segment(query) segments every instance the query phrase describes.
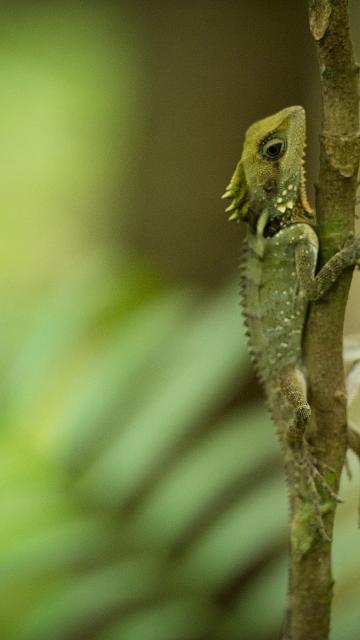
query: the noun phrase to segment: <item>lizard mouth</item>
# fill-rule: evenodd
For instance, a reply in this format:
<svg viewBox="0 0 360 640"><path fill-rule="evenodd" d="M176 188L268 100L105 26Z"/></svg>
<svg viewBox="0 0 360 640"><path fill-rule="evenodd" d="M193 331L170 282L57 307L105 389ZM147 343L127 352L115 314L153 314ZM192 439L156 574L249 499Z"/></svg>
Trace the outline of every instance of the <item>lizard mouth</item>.
<svg viewBox="0 0 360 640"><path fill-rule="evenodd" d="M279 217L277 218L273 218L269 220L264 229L263 236L266 237L272 237L278 233L284 226L283 222Z"/></svg>

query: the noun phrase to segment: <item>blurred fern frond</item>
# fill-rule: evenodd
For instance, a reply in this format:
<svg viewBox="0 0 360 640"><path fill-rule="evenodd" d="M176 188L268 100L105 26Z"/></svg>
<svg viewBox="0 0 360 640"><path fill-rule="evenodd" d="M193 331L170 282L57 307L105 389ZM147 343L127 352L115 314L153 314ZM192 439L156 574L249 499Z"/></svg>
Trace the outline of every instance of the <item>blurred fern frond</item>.
<svg viewBox="0 0 360 640"><path fill-rule="evenodd" d="M189 291L173 291L131 267L116 275L101 269L87 272L51 292L31 313L28 331L22 331L17 350L8 350L2 387L3 406L0 457L0 633L6 640L196 640L230 640L241 637L268 640L277 636L285 590L286 502L275 437L265 410L246 399L251 381L235 286L230 286L209 298ZM343 488L349 498L339 519L336 548L339 582L334 638L342 637L339 624L350 640L356 637L357 599L346 596L349 583L353 594L360 595L360 575L352 563L357 537L351 515L355 488Z"/></svg>

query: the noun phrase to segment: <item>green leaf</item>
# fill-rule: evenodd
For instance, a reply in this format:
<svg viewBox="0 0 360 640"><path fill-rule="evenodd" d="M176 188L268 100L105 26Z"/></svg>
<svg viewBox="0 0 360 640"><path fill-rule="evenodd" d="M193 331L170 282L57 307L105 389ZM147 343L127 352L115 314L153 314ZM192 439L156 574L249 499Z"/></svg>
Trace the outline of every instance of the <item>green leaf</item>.
<svg viewBox="0 0 360 640"><path fill-rule="evenodd" d="M189 318L189 322L182 332L175 334L173 347L151 373L151 383L143 397L140 389L136 389L136 404L134 401L134 414L128 421L127 425L111 443L84 479L83 487L92 497L109 504L120 504L133 496L147 481L149 476L184 436L203 420L234 391L236 384L236 375L245 371L248 363L246 342L238 312L235 305L236 295L233 287L217 296L215 301L204 306L195 316Z"/></svg>
<svg viewBox="0 0 360 640"><path fill-rule="evenodd" d="M287 508L286 491L283 480L279 477L257 486L235 505L227 510L224 515L208 529L196 543L193 548L187 549L182 559L181 574L187 577L194 584L203 589L217 588L230 579L233 575L246 570L256 559L260 555L275 543L284 539L287 525Z"/></svg>
<svg viewBox="0 0 360 640"><path fill-rule="evenodd" d="M203 602L195 596L180 601L168 602L159 604L155 603L146 610L137 611L132 615L126 617L126 619L99 636L98 640L140 640L144 639L149 640L191 640L195 637L210 637L213 625L216 618L213 605L209 602Z"/></svg>
<svg viewBox="0 0 360 640"><path fill-rule="evenodd" d="M267 414L262 410L240 412L217 424L215 429L206 434L201 440L196 442L187 453L175 462L150 495L133 520L133 530L146 531L151 540L167 547L173 545L207 510L210 514L219 499L226 500L226 496L233 495L235 482L238 486L241 479L245 482L250 473L256 469L260 469L262 464L268 463L275 458L278 448L274 431Z"/></svg>
<svg viewBox="0 0 360 640"><path fill-rule="evenodd" d="M126 560L77 576L70 580L64 581L62 586L46 594L41 604L32 614L21 621L16 636L18 640L62 640L66 637L86 632L90 633L95 624L123 607L128 607L151 597L160 591L159 568L156 562L144 558L136 560Z"/></svg>

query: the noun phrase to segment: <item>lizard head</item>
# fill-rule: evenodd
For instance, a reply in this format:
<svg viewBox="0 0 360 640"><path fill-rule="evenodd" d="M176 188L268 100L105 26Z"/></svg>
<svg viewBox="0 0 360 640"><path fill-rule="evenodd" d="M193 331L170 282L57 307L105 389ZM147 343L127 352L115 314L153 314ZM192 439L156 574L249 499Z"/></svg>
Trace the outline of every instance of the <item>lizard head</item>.
<svg viewBox="0 0 360 640"><path fill-rule="evenodd" d="M234 174L223 196L232 200L226 211L230 213L229 219L248 222L254 229L262 213L266 210L266 222L280 227L300 219L310 221L314 215L307 200L305 184L304 157L306 143L305 110L299 106L293 106L255 123L247 130L242 155Z"/></svg>

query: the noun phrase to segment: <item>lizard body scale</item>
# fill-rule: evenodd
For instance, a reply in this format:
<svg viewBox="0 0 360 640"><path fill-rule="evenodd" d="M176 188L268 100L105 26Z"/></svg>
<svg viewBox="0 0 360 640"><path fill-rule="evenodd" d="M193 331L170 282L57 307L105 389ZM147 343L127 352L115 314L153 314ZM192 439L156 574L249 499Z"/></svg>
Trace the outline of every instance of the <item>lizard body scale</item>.
<svg viewBox="0 0 360 640"><path fill-rule="evenodd" d="M223 197L232 201L226 210L230 215L229 219L247 223L247 231L241 263L241 296L250 353L257 373L265 389L267 402L283 445L287 474L292 473L292 467L298 466L314 498L314 507L321 532L326 537L320 513L320 501L315 481L319 482L334 499L338 498L322 476L307 440L311 414L311 410L307 400L306 375L303 358L303 338L309 304L323 296L345 269L359 263L360 253L360 239L350 237L343 247L316 273L319 245L315 227L315 215L308 203L305 186L304 157L306 142L305 110L300 105L285 109L252 125L246 132L242 156Z"/></svg>
<svg viewBox="0 0 360 640"><path fill-rule="evenodd" d="M250 355L258 377L265 388L268 404L276 425L279 429L285 421L291 420L291 409L282 402L282 398L280 381L284 371L294 370L301 384L305 385L304 365L302 355L302 340L308 305L308 301L298 285L295 260L295 246L302 243L310 245L316 259L318 248L317 237L312 228L304 224L298 223L280 230L276 235L266 238L259 238L250 234L245 242L241 264L241 299Z"/></svg>

